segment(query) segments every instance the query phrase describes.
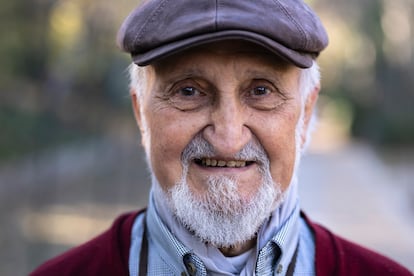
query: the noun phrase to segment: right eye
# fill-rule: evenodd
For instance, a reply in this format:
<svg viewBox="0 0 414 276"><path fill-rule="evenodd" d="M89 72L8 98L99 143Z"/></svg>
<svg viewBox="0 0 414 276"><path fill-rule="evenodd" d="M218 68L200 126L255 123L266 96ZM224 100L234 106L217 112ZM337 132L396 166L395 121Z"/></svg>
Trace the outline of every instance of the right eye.
<svg viewBox="0 0 414 276"><path fill-rule="evenodd" d="M173 106L182 111L191 111L199 108L206 105L208 102L209 98L207 94L203 92L200 88L198 88L193 85L184 84L173 87L169 99L170 102Z"/></svg>

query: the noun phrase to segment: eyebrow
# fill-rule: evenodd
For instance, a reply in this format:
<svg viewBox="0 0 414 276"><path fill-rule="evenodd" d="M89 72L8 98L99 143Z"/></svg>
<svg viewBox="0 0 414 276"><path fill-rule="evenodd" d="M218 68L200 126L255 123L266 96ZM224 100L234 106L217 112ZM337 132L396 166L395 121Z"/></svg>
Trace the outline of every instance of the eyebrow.
<svg viewBox="0 0 414 276"><path fill-rule="evenodd" d="M281 83L283 78L283 73L279 72L281 71L276 71L272 70L270 73L270 70L263 70L247 69L244 73L243 71L243 76L252 78L263 79L273 80L277 83Z"/></svg>
<svg viewBox="0 0 414 276"><path fill-rule="evenodd" d="M162 68L161 73L161 77L163 74L162 72L167 70L170 73L168 77L164 79L166 83L172 82L178 79L184 79L194 77L200 77L205 76L205 73L197 67L192 67L183 69L178 66L180 65L175 65L168 68ZM156 70L156 74L157 72L159 70Z"/></svg>
<svg viewBox="0 0 414 276"><path fill-rule="evenodd" d="M162 77L164 72L168 72L167 77L162 78L162 86L167 86L172 83L182 80L193 78L200 78L204 79L207 78L207 73L197 65L193 65L189 67L182 67L178 64L171 64L171 65L155 68L155 72L158 72ZM251 78L256 79L266 79L271 81L278 85L283 85L283 77L285 70L281 68L274 66L268 65L261 69L247 68L241 73L241 77Z"/></svg>
<svg viewBox="0 0 414 276"><path fill-rule="evenodd" d="M157 91L163 92L163 93L170 89L175 83L188 79L195 78L203 78L205 75L205 73L197 67L192 67L183 69L178 65L175 65L162 68L161 71L155 70L155 74L157 75L157 71L159 72L158 75L162 78L158 78L157 85ZM162 72L167 72L170 73L166 75Z"/></svg>

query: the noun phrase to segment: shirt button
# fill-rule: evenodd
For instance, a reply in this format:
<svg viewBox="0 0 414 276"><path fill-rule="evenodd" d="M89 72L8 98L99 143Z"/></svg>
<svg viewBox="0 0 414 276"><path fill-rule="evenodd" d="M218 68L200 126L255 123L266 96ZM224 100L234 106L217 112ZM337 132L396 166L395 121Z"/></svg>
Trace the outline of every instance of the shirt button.
<svg viewBox="0 0 414 276"><path fill-rule="evenodd" d="M186 272L183 271L181 274L181 276L187 276Z"/></svg>
<svg viewBox="0 0 414 276"><path fill-rule="evenodd" d="M192 276L196 275L196 271L197 271L196 267L192 262L188 262L187 264L186 262L186 267L189 274Z"/></svg>
<svg viewBox="0 0 414 276"><path fill-rule="evenodd" d="M277 274L279 274L283 272L283 267L280 263L277 267L277 271L276 269Z"/></svg>

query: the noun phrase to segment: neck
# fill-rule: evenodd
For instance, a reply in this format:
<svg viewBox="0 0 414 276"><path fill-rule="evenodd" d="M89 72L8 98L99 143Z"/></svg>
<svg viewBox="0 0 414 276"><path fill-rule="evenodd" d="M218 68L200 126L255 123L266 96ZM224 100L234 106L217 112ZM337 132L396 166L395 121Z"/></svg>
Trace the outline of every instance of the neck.
<svg viewBox="0 0 414 276"><path fill-rule="evenodd" d="M237 256L247 251L252 248L256 245L256 237L252 239L243 243L239 244L229 247L223 248L219 248L220 251L224 256L229 257Z"/></svg>

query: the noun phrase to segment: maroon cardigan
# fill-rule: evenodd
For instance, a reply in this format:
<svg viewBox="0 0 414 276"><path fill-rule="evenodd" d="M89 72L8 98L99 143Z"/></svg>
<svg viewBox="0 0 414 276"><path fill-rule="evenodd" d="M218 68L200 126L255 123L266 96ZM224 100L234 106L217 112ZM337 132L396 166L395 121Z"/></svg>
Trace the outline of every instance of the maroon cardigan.
<svg viewBox="0 0 414 276"><path fill-rule="evenodd" d="M128 265L132 226L136 217L141 212L134 212L122 215L116 219L110 229L95 238L84 244L74 248L63 254L48 261L39 267L29 275L35 276L42 275L75 275L79 276L84 275L129 275ZM413 276L412 273L400 265L385 257L339 237L335 235L323 227L312 222L302 212L302 215L315 234L316 254L315 259L316 275L320 276L331 275L353 275L374 275L378 276L385 275L396 275L400 276L409 275Z"/></svg>

